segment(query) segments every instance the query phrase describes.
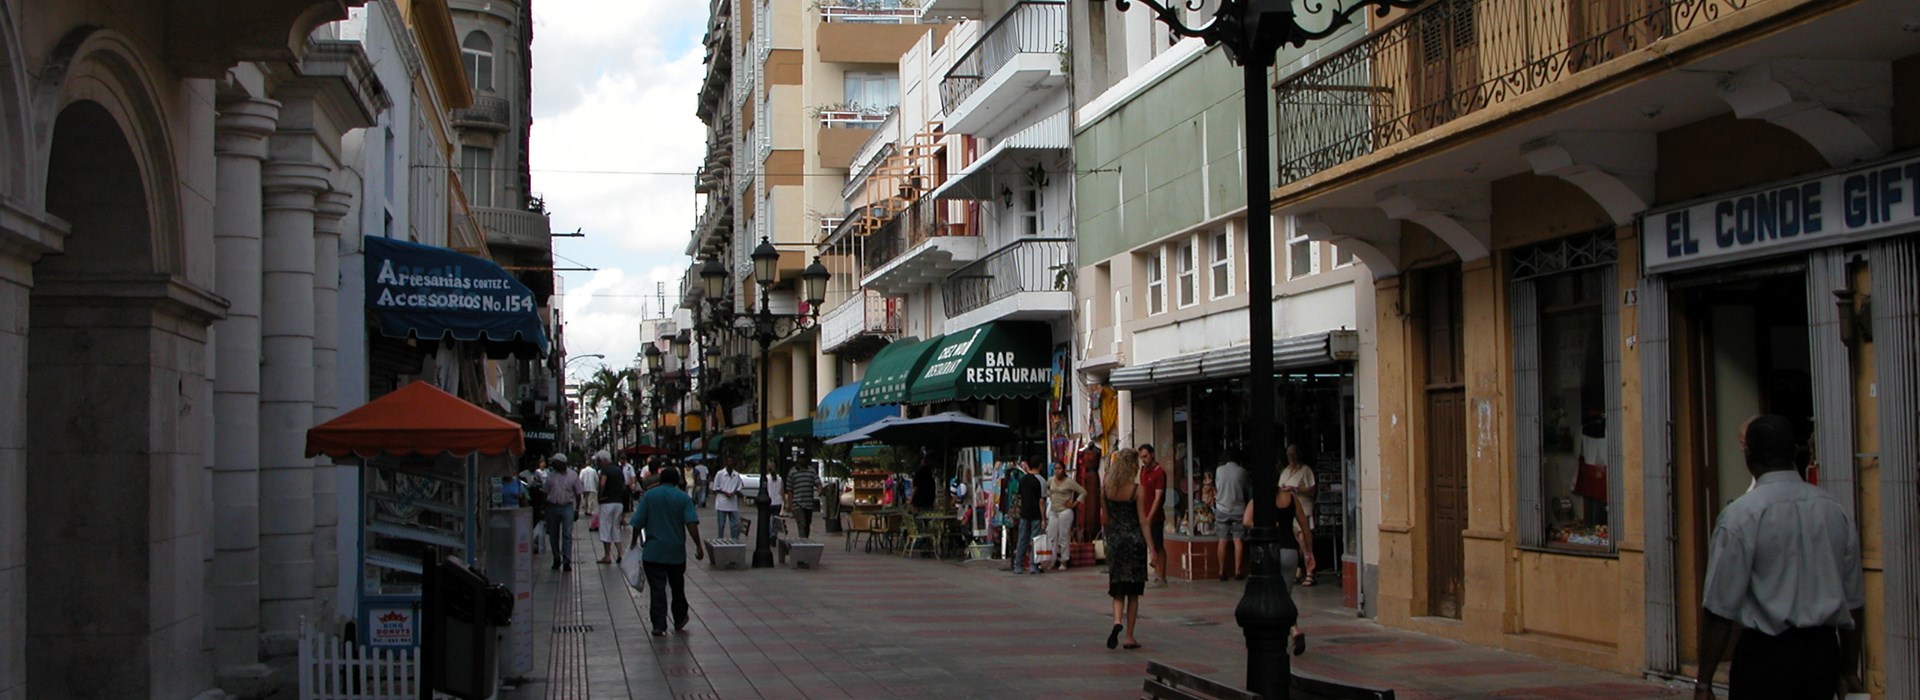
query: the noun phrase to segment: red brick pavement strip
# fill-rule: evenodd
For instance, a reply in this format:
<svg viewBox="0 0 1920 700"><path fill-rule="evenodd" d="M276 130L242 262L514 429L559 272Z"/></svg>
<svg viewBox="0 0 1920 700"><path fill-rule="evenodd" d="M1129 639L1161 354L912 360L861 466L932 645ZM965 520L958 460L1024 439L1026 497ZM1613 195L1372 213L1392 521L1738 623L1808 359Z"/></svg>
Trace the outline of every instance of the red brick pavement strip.
<svg viewBox="0 0 1920 700"><path fill-rule="evenodd" d="M690 562L688 584L694 619L687 633L657 639L647 636L646 597L629 592L616 567L587 565L568 577L538 569L536 604L552 601L557 625L564 608L554 594L577 583L582 624L594 625L581 644L592 698L919 698L976 697L1137 698L1147 659L1159 660L1233 684L1244 679L1245 644L1231 614L1244 584L1205 581L1149 590L1144 602L1138 651L1108 651L1103 645L1110 613L1104 574L1092 568L1017 577L986 563L963 565L878 554L844 553L830 546L821 569L716 572ZM1311 650L1295 662L1305 671L1395 687L1401 698L1620 698L1671 697L1671 689L1619 676L1373 625L1338 607L1337 585L1297 591ZM510 699L542 697L527 691L562 688L564 676L550 663L550 682L501 695ZM554 635L553 659L567 654L567 637Z"/></svg>

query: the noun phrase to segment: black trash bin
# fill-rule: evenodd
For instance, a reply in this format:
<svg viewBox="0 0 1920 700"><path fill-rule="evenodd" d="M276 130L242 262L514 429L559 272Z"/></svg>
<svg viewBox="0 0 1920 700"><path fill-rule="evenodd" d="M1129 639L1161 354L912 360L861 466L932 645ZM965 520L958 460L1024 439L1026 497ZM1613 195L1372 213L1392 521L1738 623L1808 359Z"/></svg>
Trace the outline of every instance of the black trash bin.
<svg viewBox="0 0 1920 700"><path fill-rule="evenodd" d="M428 680L432 689L459 698L477 700L494 695L498 671L497 637L492 628L510 624L514 602L511 592L503 585L491 583L484 575L450 557L441 561L428 582L428 603L426 653Z"/></svg>

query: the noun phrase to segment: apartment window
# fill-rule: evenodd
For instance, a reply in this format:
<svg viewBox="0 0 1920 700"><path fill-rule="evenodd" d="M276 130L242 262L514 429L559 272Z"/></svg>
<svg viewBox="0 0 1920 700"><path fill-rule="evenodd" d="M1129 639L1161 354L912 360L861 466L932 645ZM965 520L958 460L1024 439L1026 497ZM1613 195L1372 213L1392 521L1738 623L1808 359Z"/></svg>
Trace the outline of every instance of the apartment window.
<svg viewBox="0 0 1920 700"><path fill-rule="evenodd" d="M1158 315L1166 311L1165 251L1155 249L1146 256L1148 311L1148 315Z"/></svg>
<svg viewBox="0 0 1920 700"><path fill-rule="evenodd" d="M1319 247L1315 242L1298 233L1290 224L1287 229L1288 279L1298 279L1317 273L1320 267Z"/></svg>
<svg viewBox="0 0 1920 700"><path fill-rule="evenodd" d="M476 207L493 207L494 194L493 189L493 149L463 145L462 152L462 178L466 187L467 198L470 205Z"/></svg>
<svg viewBox="0 0 1920 700"><path fill-rule="evenodd" d="M492 93L494 89L494 63L493 42L485 32L475 31L466 36L462 43L462 59L472 87L476 93Z"/></svg>
<svg viewBox="0 0 1920 700"><path fill-rule="evenodd" d="M1194 239L1190 238L1175 245L1175 255L1178 297L1177 304L1180 309L1194 305L1198 300L1197 289L1198 285L1196 251Z"/></svg>
<svg viewBox="0 0 1920 700"><path fill-rule="evenodd" d="M1331 245L1333 263L1332 267L1336 269L1346 267L1351 265L1357 261L1357 256L1350 250L1337 245Z"/></svg>
<svg viewBox="0 0 1920 700"><path fill-rule="evenodd" d="M1621 421L1617 384L1619 371L1616 248L1611 230L1523 248L1513 256L1510 300L1514 335L1516 460L1520 474L1516 492L1522 545L1598 553L1613 553L1621 521L1617 503L1622 473L1618 434Z"/></svg>
<svg viewBox="0 0 1920 700"><path fill-rule="evenodd" d="M1234 278L1232 240L1230 231L1224 227L1206 234L1209 242L1210 299L1218 299L1230 296L1233 292Z"/></svg>
<svg viewBox="0 0 1920 700"><path fill-rule="evenodd" d="M897 106L899 102L899 80L897 75L877 72L847 72L844 77L844 99L849 108L856 111L875 112L883 112Z"/></svg>

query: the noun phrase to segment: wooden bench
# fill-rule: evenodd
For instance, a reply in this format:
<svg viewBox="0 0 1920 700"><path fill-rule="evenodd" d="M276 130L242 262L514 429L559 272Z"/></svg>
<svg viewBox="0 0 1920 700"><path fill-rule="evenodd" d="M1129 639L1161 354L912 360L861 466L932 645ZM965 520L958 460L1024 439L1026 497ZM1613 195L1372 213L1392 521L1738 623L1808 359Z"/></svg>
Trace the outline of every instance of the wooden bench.
<svg viewBox="0 0 1920 700"><path fill-rule="evenodd" d="M748 569L748 552L746 542L722 538L715 538L707 541L709 566L713 569Z"/></svg>
<svg viewBox="0 0 1920 700"><path fill-rule="evenodd" d="M1260 700L1261 696L1159 662L1148 661L1148 677L1142 684L1143 698L1153 700ZM1343 683L1306 673L1294 671L1290 687L1292 700L1394 700L1396 694L1390 689Z"/></svg>

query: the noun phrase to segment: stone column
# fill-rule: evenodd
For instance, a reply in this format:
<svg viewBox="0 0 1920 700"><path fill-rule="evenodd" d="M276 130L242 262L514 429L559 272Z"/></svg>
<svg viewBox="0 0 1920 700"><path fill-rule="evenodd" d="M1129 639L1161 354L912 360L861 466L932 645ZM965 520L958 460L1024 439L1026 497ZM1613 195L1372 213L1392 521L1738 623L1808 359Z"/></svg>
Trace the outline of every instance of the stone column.
<svg viewBox="0 0 1920 700"><path fill-rule="evenodd" d="M33 283L33 266L44 254L60 252L66 233L64 225L51 222L44 215L21 210L13 203L0 198L0 356L10 360L0 363L0 698L26 697L27 659L27 478L29 421L28 380L29 306Z"/></svg>
<svg viewBox="0 0 1920 700"><path fill-rule="evenodd" d="M339 329L340 252L343 220L351 211L352 193L333 189L318 198L314 242L314 334L313 339L314 377L313 423L317 424L333 418L338 414L337 360ZM317 614L324 620L346 612L337 609L338 567L338 481L332 459L322 455L314 464L315 597L318 605Z"/></svg>
<svg viewBox="0 0 1920 700"><path fill-rule="evenodd" d="M316 163L276 159L268 161L263 169L264 205L261 397L261 624L268 655L292 653L300 617L313 613L315 566L314 462L304 456L305 431L313 425L314 367L314 235L318 194L328 189L328 169Z"/></svg>
<svg viewBox="0 0 1920 700"><path fill-rule="evenodd" d="M215 461L212 480L214 560L210 575L216 670L223 688L236 693L256 684L263 690L270 671L260 660L260 415L262 200L261 162L266 158L266 140L274 128L280 103L267 99L253 98L222 102L216 125L216 204L215 221L216 293L229 302L228 317L215 323L214 402Z"/></svg>

